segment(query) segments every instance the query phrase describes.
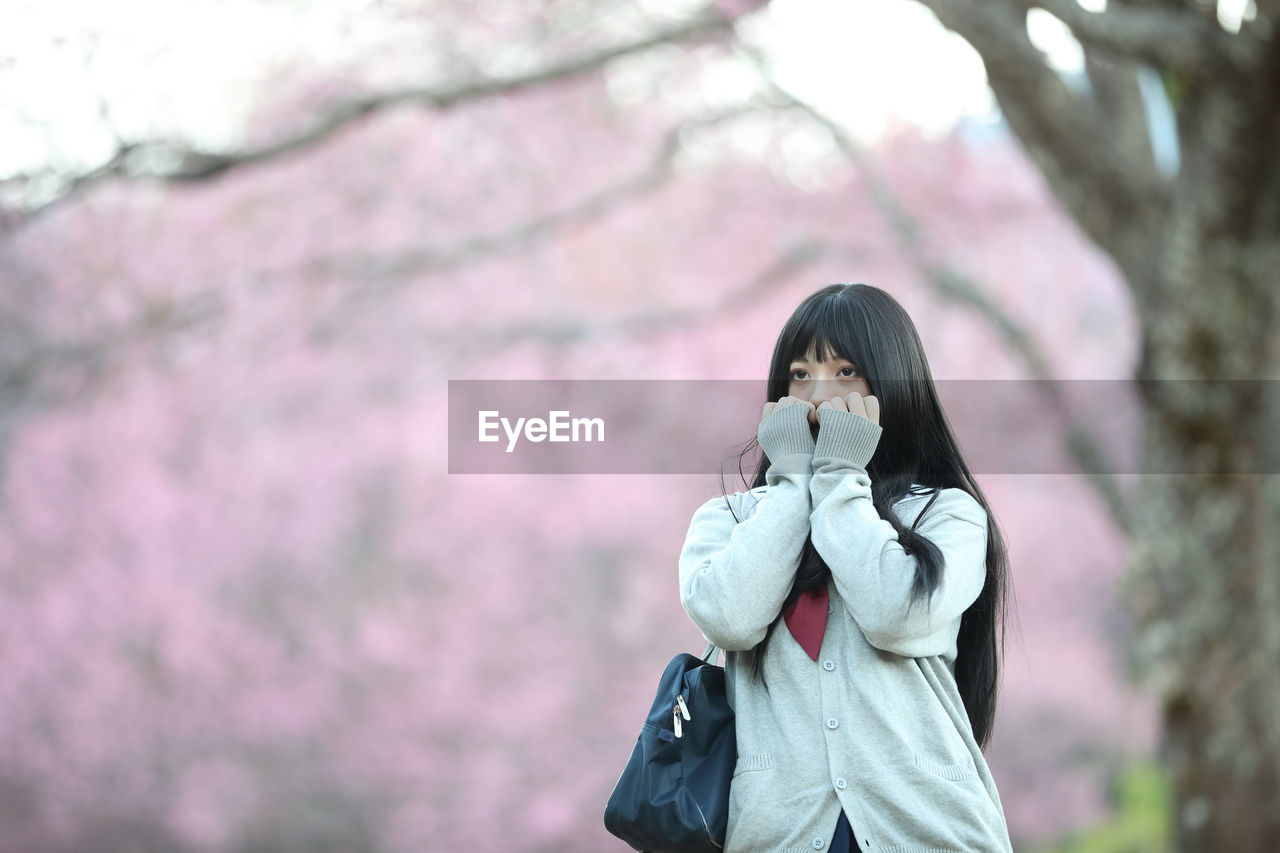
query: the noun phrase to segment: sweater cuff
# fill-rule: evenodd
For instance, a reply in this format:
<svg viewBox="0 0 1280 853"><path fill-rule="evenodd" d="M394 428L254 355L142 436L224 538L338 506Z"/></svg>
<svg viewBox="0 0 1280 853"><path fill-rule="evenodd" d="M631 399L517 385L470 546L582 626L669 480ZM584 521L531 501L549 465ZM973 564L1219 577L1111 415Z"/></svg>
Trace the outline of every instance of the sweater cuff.
<svg viewBox="0 0 1280 853"><path fill-rule="evenodd" d="M818 414L820 427L813 458L829 458L843 460L853 467L865 470L874 454L883 430L880 425L861 415L836 409L820 408Z"/></svg>
<svg viewBox="0 0 1280 853"><path fill-rule="evenodd" d="M787 455L796 454L813 455L815 444L807 417L808 407L800 404L793 404L772 412L760 422L757 433L757 441L769 459L775 461Z"/></svg>

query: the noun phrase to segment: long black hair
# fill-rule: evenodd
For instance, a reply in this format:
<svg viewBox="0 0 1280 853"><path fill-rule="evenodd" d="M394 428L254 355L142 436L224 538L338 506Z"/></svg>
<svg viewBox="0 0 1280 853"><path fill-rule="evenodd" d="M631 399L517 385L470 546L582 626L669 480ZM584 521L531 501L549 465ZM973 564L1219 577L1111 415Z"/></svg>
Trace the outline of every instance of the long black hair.
<svg viewBox="0 0 1280 853"><path fill-rule="evenodd" d="M988 530L985 584L978 598L962 615L954 673L978 745L985 749L993 729L998 693L999 660L1003 652L1009 578L1007 547L986 498L970 472L940 404L921 340L907 312L885 291L870 285L841 283L825 286L804 299L786 322L774 347L767 384L767 401L776 401L789 393L791 362L806 357L846 359L854 363L880 404L880 421L883 431L867 471L872 484L872 501L879 515L893 526L905 552L917 558L911 603L923 597L928 602L941 579L944 560L938 546L914 529L944 488L961 488L975 498L987 512ZM806 543L783 611L804 592L826 585L832 573L809 539ZM892 506L907 495L933 494L908 530ZM752 438L738 457L738 469L749 489L765 486L770 460L762 451L753 481L748 482L742 467L743 458L759 444ZM781 620L781 612L752 653L752 677L763 679L763 650ZM1001 634L997 645L997 619Z"/></svg>

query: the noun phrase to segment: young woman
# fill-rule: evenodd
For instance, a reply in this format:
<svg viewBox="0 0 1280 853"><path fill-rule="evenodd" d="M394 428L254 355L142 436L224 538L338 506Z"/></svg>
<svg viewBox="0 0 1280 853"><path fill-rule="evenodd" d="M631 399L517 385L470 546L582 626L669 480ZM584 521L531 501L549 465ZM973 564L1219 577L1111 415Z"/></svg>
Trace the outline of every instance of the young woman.
<svg viewBox="0 0 1280 853"><path fill-rule="evenodd" d="M982 753L992 733L997 697L997 617L1003 634L1008 566L1003 538L943 415L918 333L902 307L881 288L835 283L807 297L787 321L774 348L758 442L764 454L750 490L711 499L695 511L679 561L680 599L693 623L725 653L726 681L736 720L738 759L731 785L726 852L1012 853L1000 797Z"/></svg>

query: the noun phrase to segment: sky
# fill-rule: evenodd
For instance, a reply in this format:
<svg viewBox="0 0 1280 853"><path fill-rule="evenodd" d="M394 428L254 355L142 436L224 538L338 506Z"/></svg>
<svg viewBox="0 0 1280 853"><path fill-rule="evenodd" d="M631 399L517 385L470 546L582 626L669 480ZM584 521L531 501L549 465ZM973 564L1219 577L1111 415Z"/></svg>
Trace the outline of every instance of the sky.
<svg viewBox="0 0 1280 853"><path fill-rule="evenodd" d="M0 27L0 177L53 162L69 169L87 168L111 155L115 141L101 118L105 110L123 137L176 133L210 147L232 146L262 87L263 69L332 62L395 52L370 48L385 43L388 31L379 9L395 10L392 0L331 0L305 4L249 0L119 0L10 0L4 27ZM999 118L978 56L963 40L943 29L930 12L911 0L777 0L741 26L744 37L765 49L778 83L843 124L859 141L872 142L894 122L914 124L931 134L943 133L960 120L995 122ZM1082 69L1081 47L1056 19L1035 9L1028 17L1029 35L1055 68L1069 75ZM730 100L745 84L741 69L728 64L707 74L709 94ZM1252 15L1252 0L1222 0L1218 16L1228 30ZM395 25L401 43L413 44L412 25L400 20ZM1102 9L1106 0L1080 0L1088 9ZM625 72L619 72L619 91L625 90Z"/></svg>

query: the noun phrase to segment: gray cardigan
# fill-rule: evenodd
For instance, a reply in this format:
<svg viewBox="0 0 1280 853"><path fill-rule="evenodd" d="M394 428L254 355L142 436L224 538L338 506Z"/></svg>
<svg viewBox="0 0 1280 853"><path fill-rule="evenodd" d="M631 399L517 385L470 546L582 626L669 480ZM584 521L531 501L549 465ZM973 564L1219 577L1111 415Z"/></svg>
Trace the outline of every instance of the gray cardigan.
<svg viewBox="0 0 1280 853"><path fill-rule="evenodd" d="M996 785L974 737L953 675L961 614L978 598L986 575L987 515L981 504L960 488L943 489L918 528L945 556L944 575L927 608L923 598L906 611L916 561L899 545L896 530L874 510L867 468L883 428L858 414L822 409L816 447L800 404L776 410L761 422L757 438L771 462L764 487L728 496L741 522L736 522L722 495L709 500L694 513L679 561L680 599L687 613L709 641L724 649L729 698L736 717L738 760L731 785L726 853L811 853L829 846L842 808L849 818L859 850L869 853L1011 853L1012 847ZM809 532L815 547L831 568L828 619L818 661L812 661L780 621L763 653L768 692L751 674L752 648L762 639L788 595ZM895 506L909 527L929 498L909 495Z"/></svg>

